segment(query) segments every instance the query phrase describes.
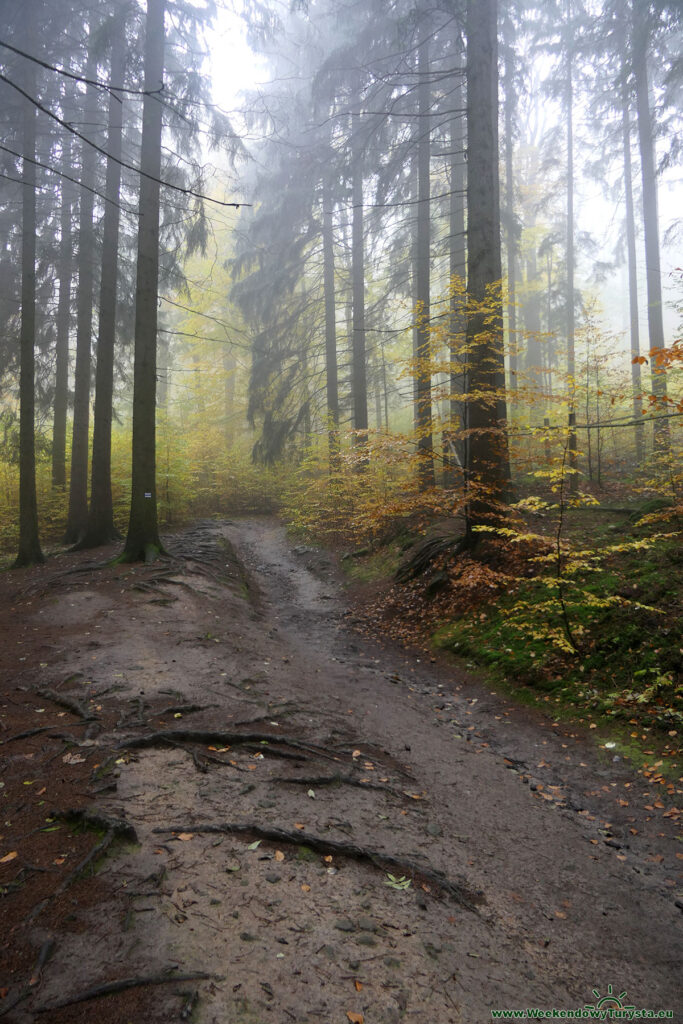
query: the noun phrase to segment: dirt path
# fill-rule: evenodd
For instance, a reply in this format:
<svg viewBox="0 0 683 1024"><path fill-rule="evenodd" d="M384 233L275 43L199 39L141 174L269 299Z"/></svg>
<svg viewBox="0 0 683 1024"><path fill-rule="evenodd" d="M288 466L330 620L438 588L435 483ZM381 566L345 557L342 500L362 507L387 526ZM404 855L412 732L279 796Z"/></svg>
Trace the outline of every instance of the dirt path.
<svg viewBox="0 0 683 1024"><path fill-rule="evenodd" d="M175 540L176 563L79 572L93 557L71 556L3 583L3 747L5 827L0 842L0 881L12 930L5 945L25 952L0 970L0 1016L13 1022L164 1022L189 1018L206 1024L455 1022L485 1024L494 1008L577 1009L610 992L627 994L622 1003L681 1014L680 852L669 802L582 736L518 710L445 664L361 638L345 618L345 596L332 560L327 554L291 544L275 519L200 524ZM116 819L135 828L137 843L120 838L94 879L77 877L56 897L42 886L49 870L62 885L92 836L33 832L53 845L26 855L15 822L75 797L77 805L101 812L99 842ZM104 983L127 978L159 981L58 1009L55 1004ZM54 939L49 958L29 986L21 966ZM46 731L8 744L7 716ZM170 982L167 969L210 978ZM57 866L55 842L76 844ZM48 901L29 923L26 919L40 898ZM19 855L3 863L8 847Z"/></svg>

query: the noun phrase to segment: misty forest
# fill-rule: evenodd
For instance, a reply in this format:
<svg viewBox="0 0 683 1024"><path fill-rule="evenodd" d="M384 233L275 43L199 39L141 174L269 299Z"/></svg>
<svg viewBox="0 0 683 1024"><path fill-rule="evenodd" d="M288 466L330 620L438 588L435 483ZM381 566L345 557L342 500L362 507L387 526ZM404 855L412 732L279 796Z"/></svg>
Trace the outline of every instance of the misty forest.
<svg viewBox="0 0 683 1024"><path fill-rule="evenodd" d="M675 0L0 0L0 916L0 1019L35 1024L266 1024L478 1024L497 1019L681 1019L683 624L683 5Z"/></svg>

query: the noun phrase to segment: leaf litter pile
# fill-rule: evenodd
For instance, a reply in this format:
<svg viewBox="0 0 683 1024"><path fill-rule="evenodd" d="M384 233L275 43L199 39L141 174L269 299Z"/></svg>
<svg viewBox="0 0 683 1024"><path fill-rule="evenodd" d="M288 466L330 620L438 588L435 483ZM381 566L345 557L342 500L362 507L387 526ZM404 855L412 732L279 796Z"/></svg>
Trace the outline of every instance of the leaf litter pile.
<svg viewBox="0 0 683 1024"><path fill-rule="evenodd" d="M576 934L557 927L584 929L571 873L556 886L576 848L560 852L546 890L525 891L529 859L548 857L546 829L564 812L576 838L590 889L607 863L631 870L632 854L598 814L584 818L511 757L492 764L486 739L478 743L456 701L434 711L436 683L399 685L397 670L366 654L341 628L342 608L330 608L331 567L292 555L277 524L248 521L223 527L203 523L174 540L175 559L160 566L93 568L84 556L66 556L3 584L1 789L0 898L5 922L0 974L0 1018L18 1022L215 1021L250 1024L263 1021L478 1021L499 1005L574 1003L587 986L589 970L605 941L598 930L577 955ZM676 894L666 887L675 859L649 850L648 882L664 928ZM500 853L515 846L522 806L543 838L518 850L519 879ZM609 929L628 918L628 896L609 912ZM651 996L654 974L641 962L633 976ZM494 802L487 810L472 789L477 777ZM615 947L611 962L627 962L628 952ZM574 966L557 981L571 949ZM666 975L655 995L668 996ZM628 895L633 873L623 876Z"/></svg>

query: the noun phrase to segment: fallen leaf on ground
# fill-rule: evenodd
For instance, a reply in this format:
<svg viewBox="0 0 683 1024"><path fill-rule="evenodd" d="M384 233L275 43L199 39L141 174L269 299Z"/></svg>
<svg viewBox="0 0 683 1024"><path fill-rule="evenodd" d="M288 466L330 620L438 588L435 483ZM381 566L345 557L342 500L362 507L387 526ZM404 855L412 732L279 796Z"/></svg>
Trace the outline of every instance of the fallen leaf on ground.
<svg viewBox="0 0 683 1024"><path fill-rule="evenodd" d="M357 979L356 979L354 983L356 990L356 991L360 992L362 990L363 986L361 982Z"/></svg>
<svg viewBox="0 0 683 1024"><path fill-rule="evenodd" d="M298 830L303 830L306 826L302 823L294 823L294 827Z"/></svg>
<svg viewBox="0 0 683 1024"><path fill-rule="evenodd" d="M359 750L354 750L352 753L352 758L356 759L357 758L361 756L361 751Z"/></svg>
<svg viewBox="0 0 683 1024"><path fill-rule="evenodd" d="M62 758L63 762L69 764L77 764L84 763L86 759L82 756L78 754L72 753L67 753Z"/></svg>
<svg viewBox="0 0 683 1024"><path fill-rule="evenodd" d="M185 832L177 835L177 839L181 841L188 841L194 838L194 833Z"/></svg>
<svg viewBox="0 0 683 1024"><path fill-rule="evenodd" d="M274 859L279 862L284 861L285 857L285 855L282 851L278 850L277 850L274 855Z"/></svg>
<svg viewBox="0 0 683 1024"><path fill-rule="evenodd" d="M301 883L301 888L303 892L307 893L311 891L311 886L305 883Z"/></svg>
<svg viewBox="0 0 683 1024"><path fill-rule="evenodd" d="M364 1024L364 1018L362 1014L349 1011L347 1013L347 1017L351 1024Z"/></svg>
<svg viewBox="0 0 683 1024"><path fill-rule="evenodd" d="M18 851L12 851L0 859L0 864L8 863L14 859L18 856Z"/></svg>

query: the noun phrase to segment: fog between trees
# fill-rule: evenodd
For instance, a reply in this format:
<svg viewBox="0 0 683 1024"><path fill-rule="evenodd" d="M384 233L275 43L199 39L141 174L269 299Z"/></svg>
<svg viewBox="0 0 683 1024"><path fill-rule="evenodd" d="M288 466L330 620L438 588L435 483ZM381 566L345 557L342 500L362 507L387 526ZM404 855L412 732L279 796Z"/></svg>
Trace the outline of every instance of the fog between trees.
<svg viewBox="0 0 683 1024"><path fill-rule="evenodd" d="M670 270L681 224L669 203L680 154L681 11L676 3L490 0L435 5L247 2L237 12L266 81L246 88L228 113L211 90L211 70L234 54L212 52L216 4L174 0L70 4L4 0L0 51L3 131L0 152L0 320L2 544L20 566L42 561L41 540L92 547L123 538L123 559L152 558L163 549L159 529L203 513L284 507L307 524L342 533L359 507L369 521L425 510L462 519L466 547L476 544L481 526L499 528L510 505L532 494L540 478L576 503L615 483L678 501L681 419L680 270Z"/></svg>

